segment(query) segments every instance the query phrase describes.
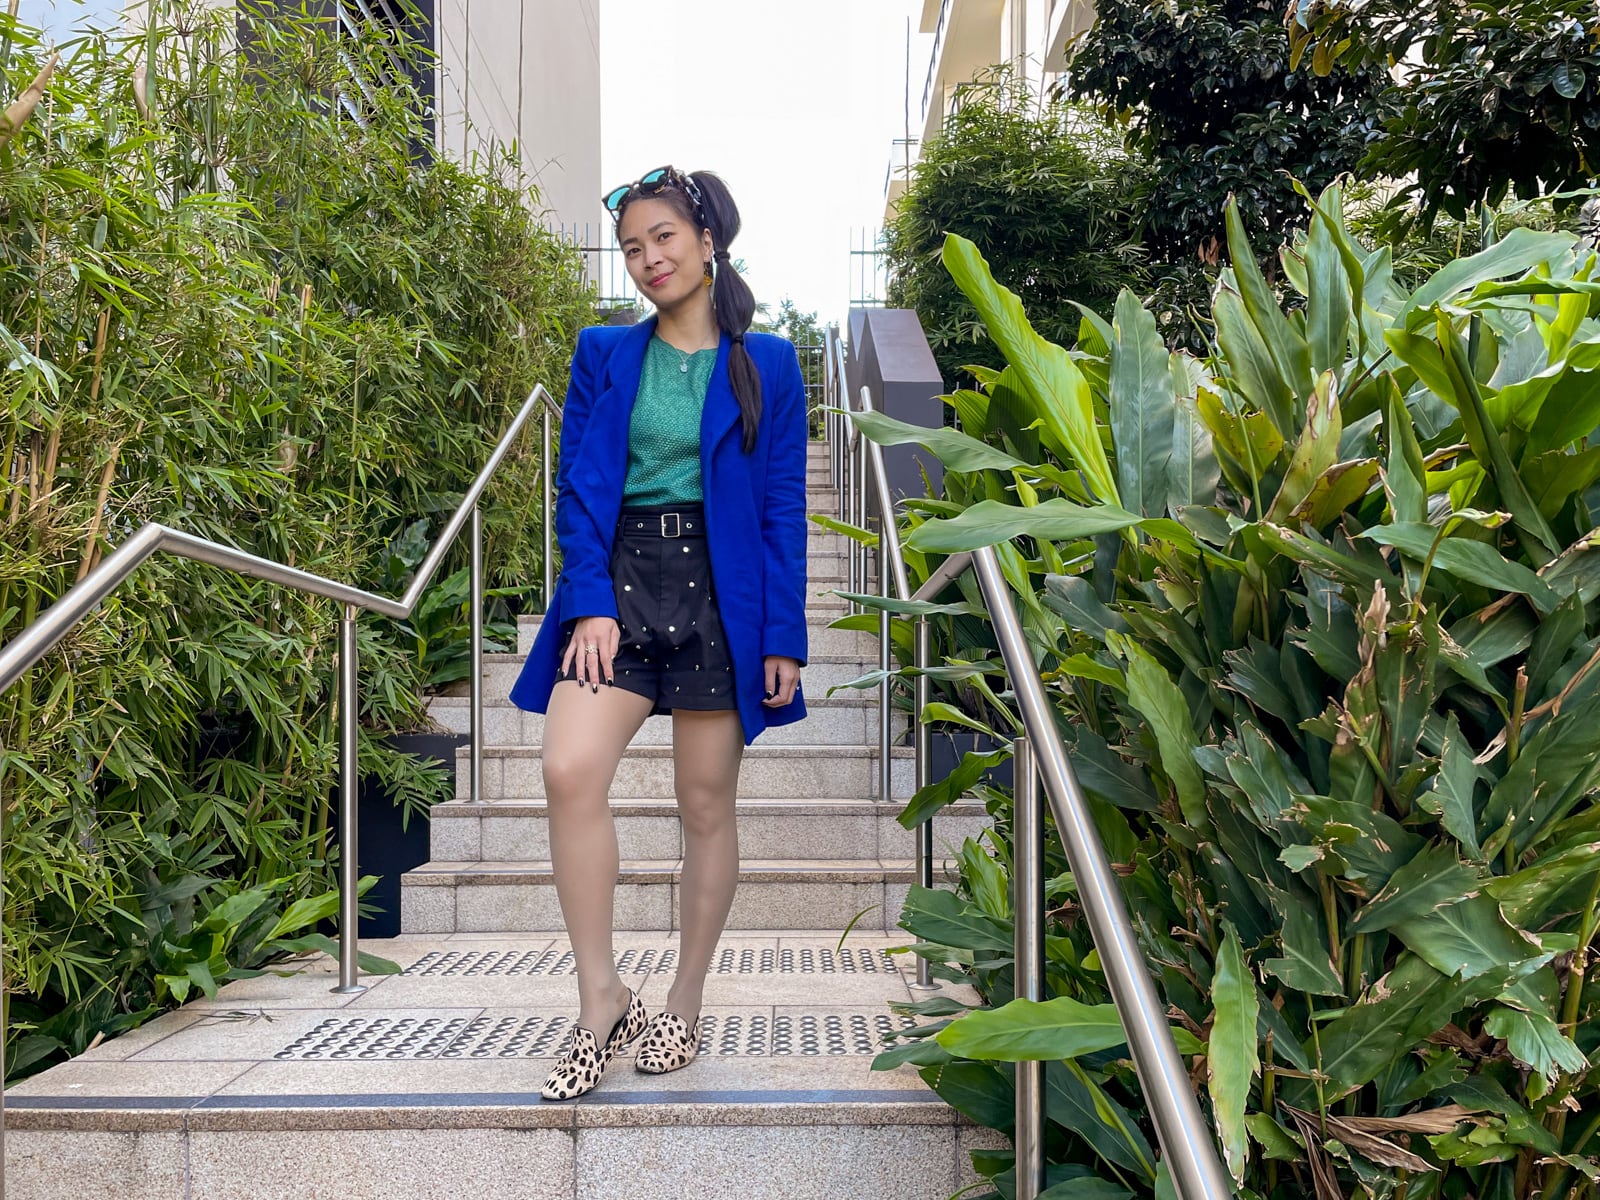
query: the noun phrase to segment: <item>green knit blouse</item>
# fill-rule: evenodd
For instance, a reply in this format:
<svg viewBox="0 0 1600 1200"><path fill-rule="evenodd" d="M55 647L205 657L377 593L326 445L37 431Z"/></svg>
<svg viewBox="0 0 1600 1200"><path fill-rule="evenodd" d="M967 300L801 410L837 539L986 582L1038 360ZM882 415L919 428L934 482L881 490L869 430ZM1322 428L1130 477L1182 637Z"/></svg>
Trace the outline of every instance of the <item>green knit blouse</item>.
<svg viewBox="0 0 1600 1200"><path fill-rule="evenodd" d="M699 502L703 499L700 457L700 427L706 393L717 355L717 349L700 350L687 356L656 335L648 343L630 424L628 462L623 497L625 505L650 505Z"/></svg>

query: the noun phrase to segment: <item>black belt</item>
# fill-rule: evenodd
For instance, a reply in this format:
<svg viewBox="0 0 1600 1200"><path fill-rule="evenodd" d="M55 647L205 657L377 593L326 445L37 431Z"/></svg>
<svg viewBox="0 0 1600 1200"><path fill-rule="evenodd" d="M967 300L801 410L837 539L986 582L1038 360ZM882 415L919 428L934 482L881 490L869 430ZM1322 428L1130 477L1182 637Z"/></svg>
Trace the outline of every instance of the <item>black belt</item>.
<svg viewBox="0 0 1600 1200"><path fill-rule="evenodd" d="M705 532L703 504L678 505L636 506L624 507L619 514L618 531L623 536L633 538L704 538Z"/></svg>

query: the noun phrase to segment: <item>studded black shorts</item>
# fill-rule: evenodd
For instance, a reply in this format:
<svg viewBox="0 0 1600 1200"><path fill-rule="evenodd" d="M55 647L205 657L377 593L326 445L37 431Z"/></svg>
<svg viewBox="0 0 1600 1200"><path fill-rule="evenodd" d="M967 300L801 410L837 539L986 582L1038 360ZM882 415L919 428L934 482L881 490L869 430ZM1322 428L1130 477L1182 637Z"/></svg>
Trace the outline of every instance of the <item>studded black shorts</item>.
<svg viewBox="0 0 1600 1200"><path fill-rule="evenodd" d="M613 685L652 699L654 715L681 709L702 711L735 709L732 663L714 595L702 504L659 506L631 506L622 508L609 564L619 613L620 645L613 666ZM576 679L575 665L557 679Z"/></svg>

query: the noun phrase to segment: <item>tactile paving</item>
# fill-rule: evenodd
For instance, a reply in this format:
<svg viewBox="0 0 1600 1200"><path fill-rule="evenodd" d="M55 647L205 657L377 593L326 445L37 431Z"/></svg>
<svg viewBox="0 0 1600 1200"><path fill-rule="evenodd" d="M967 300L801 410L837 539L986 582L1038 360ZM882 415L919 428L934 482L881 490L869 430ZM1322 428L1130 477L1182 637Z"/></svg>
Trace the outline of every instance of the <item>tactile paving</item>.
<svg viewBox="0 0 1600 1200"><path fill-rule="evenodd" d="M472 1018L342 1017L328 1018L275 1054L276 1059L321 1060L389 1060L555 1057L572 1022L571 1016L523 1016L508 1014ZM775 1016L706 1013L701 1023L701 1055L766 1057L867 1055L878 1053L889 1033L913 1026L916 1018L883 1013L821 1012Z"/></svg>
<svg viewBox="0 0 1600 1200"><path fill-rule="evenodd" d="M708 973L720 975L787 974L845 974L894 973L898 969L887 951L855 947L837 950L831 947L722 947L715 956ZM551 976L572 974L575 968L572 950L551 948L540 951L433 951L402 972L406 975L442 977ZM619 953L616 967L621 974L652 974L676 970L677 950L672 948L630 948Z"/></svg>

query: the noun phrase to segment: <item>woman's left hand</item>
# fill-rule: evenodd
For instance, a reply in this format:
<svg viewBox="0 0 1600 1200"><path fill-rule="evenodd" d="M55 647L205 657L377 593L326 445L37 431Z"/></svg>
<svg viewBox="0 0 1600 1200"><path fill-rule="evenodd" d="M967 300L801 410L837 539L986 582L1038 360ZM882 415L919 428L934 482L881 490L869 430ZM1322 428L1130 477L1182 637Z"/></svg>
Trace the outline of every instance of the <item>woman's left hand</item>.
<svg viewBox="0 0 1600 1200"><path fill-rule="evenodd" d="M799 683L801 667L797 659L781 656L765 656L764 661L766 696L762 704L771 707L779 707L789 704L793 699Z"/></svg>

